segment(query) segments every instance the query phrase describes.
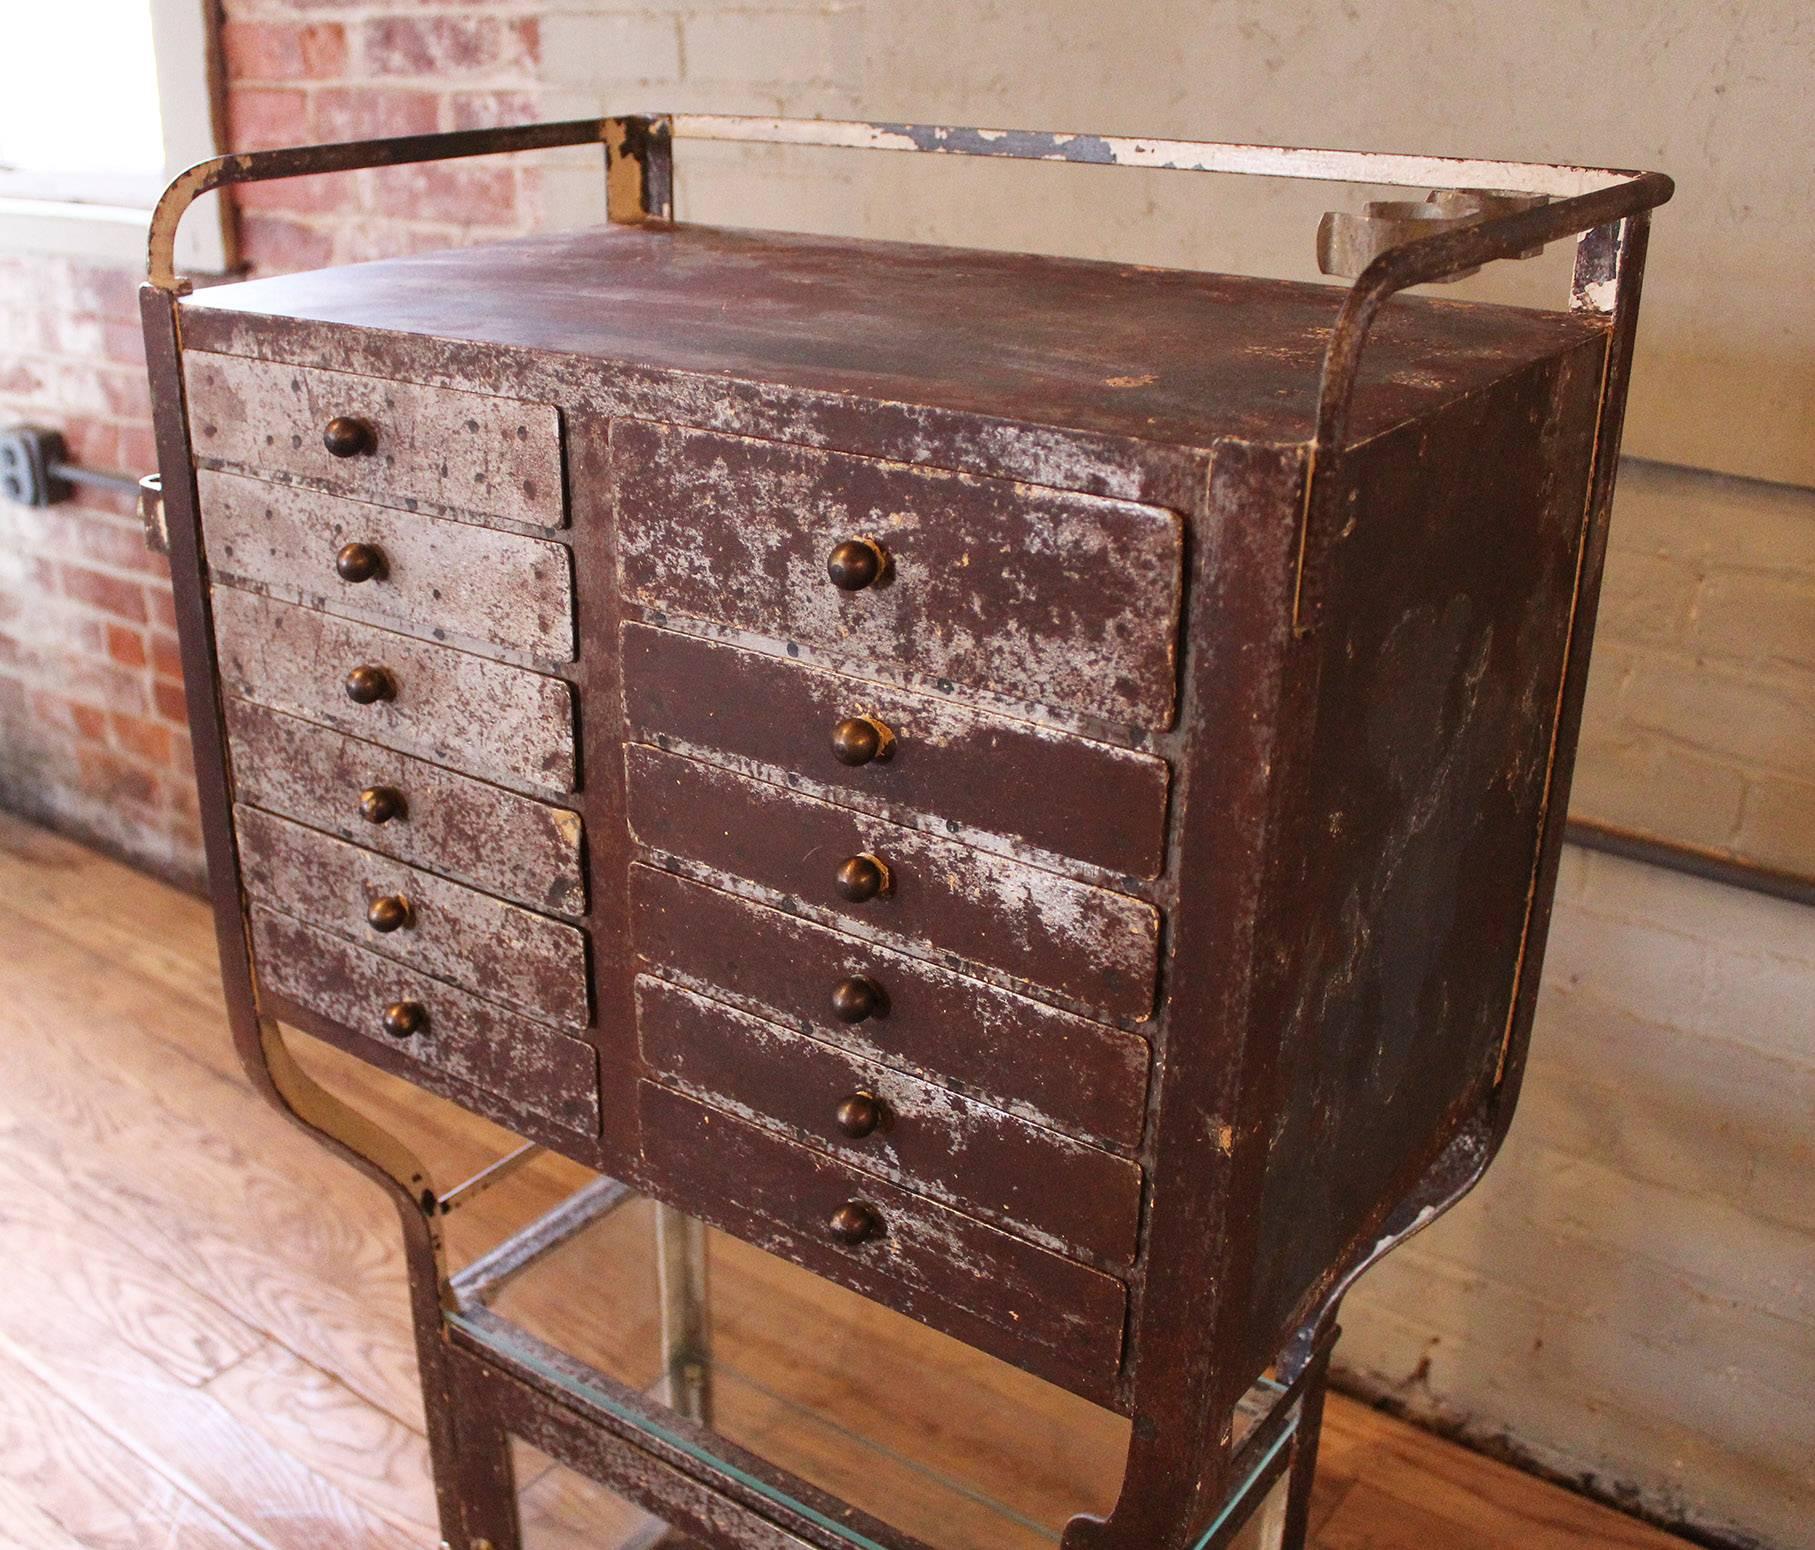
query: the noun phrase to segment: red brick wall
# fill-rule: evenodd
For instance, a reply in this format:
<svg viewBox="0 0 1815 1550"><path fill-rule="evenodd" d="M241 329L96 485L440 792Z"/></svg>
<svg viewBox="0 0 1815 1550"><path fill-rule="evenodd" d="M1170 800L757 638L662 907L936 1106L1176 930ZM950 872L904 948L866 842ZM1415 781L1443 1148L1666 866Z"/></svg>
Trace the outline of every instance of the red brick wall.
<svg viewBox="0 0 1815 1550"><path fill-rule="evenodd" d="M127 500L86 495L45 510L28 510L0 500L0 805L85 838L163 875L199 884L203 867L166 565L145 552ZM223 50L227 66L229 141L237 149L531 120L538 116L539 26L535 6L404 3L358 6L312 0L226 0ZM142 473L154 467L137 314L138 269L0 251L0 422L28 420L62 430L78 462ZM536 197L534 170L495 161L276 184L245 191L241 217L242 254L255 272L277 272L483 239L533 225Z"/></svg>

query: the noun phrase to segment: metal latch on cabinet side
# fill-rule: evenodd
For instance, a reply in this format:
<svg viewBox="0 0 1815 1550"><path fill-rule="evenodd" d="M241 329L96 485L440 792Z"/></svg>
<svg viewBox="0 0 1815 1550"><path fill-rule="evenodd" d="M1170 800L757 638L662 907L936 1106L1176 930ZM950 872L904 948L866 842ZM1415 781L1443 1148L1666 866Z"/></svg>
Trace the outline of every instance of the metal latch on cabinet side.
<svg viewBox="0 0 1815 1550"><path fill-rule="evenodd" d="M1317 234L1317 259L1322 274L1354 279L1381 253L1421 237L1477 224L1485 220L1543 206L1549 201L1547 195L1476 189L1438 189L1423 200L1387 200L1367 202L1360 214L1333 210L1322 217ZM1478 265L1441 276L1437 283L1450 283L1480 272ZM1542 245L1509 256L1523 259L1539 256Z"/></svg>

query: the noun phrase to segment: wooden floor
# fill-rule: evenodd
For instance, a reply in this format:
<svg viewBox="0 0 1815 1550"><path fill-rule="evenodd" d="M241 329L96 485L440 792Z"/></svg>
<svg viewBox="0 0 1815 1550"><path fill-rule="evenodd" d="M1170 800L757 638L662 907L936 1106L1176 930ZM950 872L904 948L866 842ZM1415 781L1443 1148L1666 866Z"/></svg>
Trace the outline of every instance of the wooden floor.
<svg viewBox="0 0 1815 1550"><path fill-rule="evenodd" d="M224 1030L210 926L201 904L64 841L0 815L0 1545L32 1550L263 1547L267 1550L432 1546L437 1542L394 1218L386 1200L257 1101L235 1067ZM1316 1509L1316 1544L1329 1550L1556 1550L1569 1546L1669 1547L1680 1541L1337 1397L1330 1406ZM432 1150L445 1184L494 1156L498 1133L375 1077L345 1058L322 1059L341 1087ZM566 1478L524 1472L526 1511L540 1545L606 1544L595 1496ZM451 1220L471 1248L501 1225L483 1202ZM553 1164L524 1181L529 1196L562 1182ZM764 1300L750 1295L746 1317L760 1323Z"/></svg>

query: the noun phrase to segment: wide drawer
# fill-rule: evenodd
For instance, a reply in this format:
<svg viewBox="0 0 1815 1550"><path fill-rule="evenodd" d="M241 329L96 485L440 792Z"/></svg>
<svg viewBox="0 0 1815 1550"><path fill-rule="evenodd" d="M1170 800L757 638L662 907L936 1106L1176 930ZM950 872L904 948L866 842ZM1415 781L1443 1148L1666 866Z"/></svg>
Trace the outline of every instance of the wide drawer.
<svg viewBox="0 0 1815 1550"><path fill-rule="evenodd" d="M610 429L614 491L626 594L640 604L823 650L851 663L877 662L1009 699L1058 707L1138 729L1164 730L1174 718L1183 543L1178 515L1160 508L794 446L638 421L616 421ZM828 557L842 544L877 545L883 560L874 583L846 592L828 578Z"/></svg>
<svg viewBox="0 0 1815 1550"><path fill-rule="evenodd" d="M562 526L565 516L559 413L554 406L241 357L188 352L184 361L193 450L199 465L235 467L262 478L299 479L385 506L436 510L544 527ZM331 422L351 422L364 431L363 443L347 455L335 457L325 444Z"/></svg>
<svg viewBox="0 0 1815 1550"><path fill-rule="evenodd" d="M569 1027L584 1028L589 1024L585 937L579 929L242 804L234 809L243 879L251 897L365 947L532 1015Z"/></svg>
<svg viewBox="0 0 1815 1550"><path fill-rule="evenodd" d="M433 639L500 647L543 660L566 661L575 654L571 552L560 543L425 515L404 513L307 488L272 484L232 474L204 471L198 477L208 566L213 578Z"/></svg>
<svg viewBox="0 0 1815 1550"><path fill-rule="evenodd" d="M784 913L643 865L630 869L633 934L641 960L662 974L880 1062L925 1074L1029 1120L1131 1150L1143 1135L1150 1051L1144 1039ZM853 1021L834 1015L833 993L852 982L875 1003Z"/></svg>
<svg viewBox="0 0 1815 1550"><path fill-rule="evenodd" d="M1144 1019L1153 1012L1157 974L1158 911L1143 901L732 773L720 767L633 744L627 750L630 827L640 844L701 866L712 880L742 878L824 914L832 922L909 940L955 967L971 962L1121 1017ZM863 859L890 879L887 891L860 903L841 895L837 881L846 861Z"/></svg>
<svg viewBox="0 0 1815 1550"><path fill-rule="evenodd" d="M273 910L255 906L251 913L256 971L261 986L340 1027L389 1048L421 1066L442 1073L573 1131L595 1135L599 1127L597 1060L591 1045L462 993L442 983ZM401 1007L419 1009L419 1026L402 1038L387 1028L387 1011Z"/></svg>
<svg viewBox="0 0 1815 1550"><path fill-rule="evenodd" d="M402 861L456 878L529 907L569 915L585 913L586 897L581 857L582 821L578 814L454 772L417 758L236 698L225 702L236 798Z"/></svg>
<svg viewBox="0 0 1815 1550"><path fill-rule="evenodd" d="M1140 1216L1141 1172L1137 1164L771 1022L647 975L636 982L639 1049L646 1065L675 1084L754 1121L776 1123L871 1174L877 1174L1004 1226L1025 1230L1053 1247L1125 1264L1133 1260Z"/></svg>
<svg viewBox="0 0 1815 1550"><path fill-rule="evenodd" d="M639 1087L645 1187L688 1212L1011 1363L1102 1403L1112 1403L1122 1347L1126 1294L1120 1281L971 1218L647 1081ZM877 1233L855 1245L835 1239L828 1224L849 1203L873 1212Z"/></svg>
<svg viewBox="0 0 1815 1550"><path fill-rule="evenodd" d="M1162 869L1168 777L1164 760L930 696L634 623L623 630L623 666L627 714L632 735L799 775L842 799L888 814L911 809L941 820L950 832L981 830L1121 874L1152 878ZM865 763L849 766L833 753L834 731L852 720L866 723L878 749Z"/></svg>
<svg viewBox="0 0 1815 1550"><path fill-rule="evenodd" d="M575 789L576 773L572 686L561 679L224 586L211 588L221 680L228 693L480 776L565 793ZM360 667L379 669L390 693L370 703L354 703L348 692L348 673Z"/></svg>

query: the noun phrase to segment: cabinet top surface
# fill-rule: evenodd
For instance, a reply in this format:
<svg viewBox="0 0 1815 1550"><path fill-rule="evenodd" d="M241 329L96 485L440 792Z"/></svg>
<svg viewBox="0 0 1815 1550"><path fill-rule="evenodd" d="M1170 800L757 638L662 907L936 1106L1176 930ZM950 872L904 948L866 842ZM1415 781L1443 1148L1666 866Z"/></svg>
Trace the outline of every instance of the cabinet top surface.
<svg viewBox="0 0 1815 1550"><path fill-rule="evenodd" d="M918 405L1087 433L1204 447L1225 436L1280 443L1307 440L1313 429L1322 352L1344 292L1338 287L984 251L685 225L611 226L232 284L199 292L183 303L187 316L281 331L285 320L344 326ZM1600 325L1568 314L1411 296L1390 303L1370 337L1351 419L1351 437L1374 434L1600 333Z"/></svg>

